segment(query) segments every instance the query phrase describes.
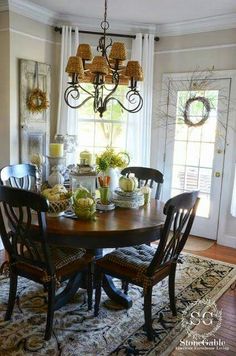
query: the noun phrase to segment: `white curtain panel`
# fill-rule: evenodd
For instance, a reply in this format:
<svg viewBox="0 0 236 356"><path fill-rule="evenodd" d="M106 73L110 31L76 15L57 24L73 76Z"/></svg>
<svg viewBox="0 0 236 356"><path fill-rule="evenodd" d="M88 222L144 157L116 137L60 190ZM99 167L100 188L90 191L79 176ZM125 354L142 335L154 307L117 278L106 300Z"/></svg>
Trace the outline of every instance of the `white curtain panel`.
<svg viewBox="0 0 236 356"><path fill-rule="evenodd" d="M131 60L138 60L142 66L144 74L144 81L138 84L140 88L140 93L143 98L143 107L140 112L128 115L127 151L131 154L131 164L133 165L150 167L151 132L152 112L153 81L154 51L154 34L145 34L144 36L140 33L138 33L133 41L132 45Z"/></svg>
<svg viewBox="0 0 236 356"><path fill-rule="evenodd" d="M59 95L58 106L57 129L57 133L62 135L69 134L75 134L77 131L77 124L76 109L73 109L67 106L64 99L64 93L67 86L68 76L65 70L67 63L69 57L76 55L77 48L79 43L79 36L78 27L64 26L62 27L61 46L60 71L59 84Z"/></svg>

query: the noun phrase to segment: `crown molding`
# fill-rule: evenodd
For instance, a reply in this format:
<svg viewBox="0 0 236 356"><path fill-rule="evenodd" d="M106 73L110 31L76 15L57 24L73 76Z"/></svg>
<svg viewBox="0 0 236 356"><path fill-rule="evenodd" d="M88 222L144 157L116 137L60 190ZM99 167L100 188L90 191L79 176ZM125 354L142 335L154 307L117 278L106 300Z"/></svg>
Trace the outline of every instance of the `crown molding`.
<svg viewBox="0 0 236 356"><path fill-rule="evenodd" d="M0 12L8 11L9 7L8 5L8 1L6 0L0 0Z"/></svg>
<svg viewBox="0 0 236 356"><path fill-rule="evenodd" d="M139 32L148 32L162 37L167 36L173 36L221 30L236 28L236 13L226 15L222 15L214 17L209 17L195 20L166 24L162 24L132 23L120 22L112 20L111 25L110 32L117 32L129 34L133 34ZM0 0L0 12L3 11L9 10L45 24L54 26L57 25L67 24L76 25L83 30L94 31L98 31L100 27L101 18L89 18L72 15L64 15L47 9L33 3L28 0Z"/></svg>
<svg viewBox="0 0 236 356"><path fill-rule="evenodd" d="M48 25L55 25L58 15L57 13L41 6L35 4L27 0L9 0L9 11L11 11L19 14L37 21Z"/></svg>
<svg viewBox="0 0 236 356"><path fill-rule="evenodd" d="M175 23L169 24L157 25L157 32L159 36L173 36L189 34L197 33L214 31L221 30L236 28L236 12L231 14L223 15L212 17L208 17L200 19L194 20Z"/></svg>
<svg viewBox="0 0 236 356"><path fill-rule="evenodd" d="M81 30L90 31L102 31L100 26L101 22L101 18L94 18L66 15L60 14L57 19L57 25L59 26L65 24L69 24L73 26L78 26ZM140 23L130 23L119 21L114 20L110 20L109 23L110 23L109 32L117 32L121 34L133 34L139 32L146 32L156 34L156 25L152 24Z"/></svg>

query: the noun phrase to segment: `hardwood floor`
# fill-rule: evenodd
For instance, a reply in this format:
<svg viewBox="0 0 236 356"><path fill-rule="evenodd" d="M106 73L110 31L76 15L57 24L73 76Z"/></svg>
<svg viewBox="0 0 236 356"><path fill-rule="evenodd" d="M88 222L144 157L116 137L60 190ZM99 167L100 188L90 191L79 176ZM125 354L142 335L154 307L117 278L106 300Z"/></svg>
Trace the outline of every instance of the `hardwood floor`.
<svg viewBox="0 0 236 356"><path fill-rule="evenodd" d="M194 351L186 350L176 350L171 353L171 356L191 356L195 355L200 356L207 356L211 355L222 356L228 355L226 356L236 355L236 287L233 289L228 289L220 298L217 302L218 309L222 309L223 313L223 317L222 324L220 328L217 332L215 336L216 339L220 339L226 341L226 346L230 349L226 351L220 350L221 351L211 350L198 350ZM229 263L236 264L236 249L234 249L215 244L206 250L202 251L191 251L193 254ZM4 251L0 251L0 266L6 258Z"/></svg>
<svg viewBox="0 0 236 356"><path fill-rule="evenodd" d="M228 289L219 299L216 304L219 310L222 309L223 317L222 324L216 333L215 339L219 339L224 340L229 350L194 350L176 350L171 353L171 356L191 356L195 355L200 356L207 356L211 355L218 356L230 356L236 355L236 287ZM193 254L213 259L218 260L229 263L236 264L236 249L235 249L215 244L206 250L202 251L191 251Z"/></svg>

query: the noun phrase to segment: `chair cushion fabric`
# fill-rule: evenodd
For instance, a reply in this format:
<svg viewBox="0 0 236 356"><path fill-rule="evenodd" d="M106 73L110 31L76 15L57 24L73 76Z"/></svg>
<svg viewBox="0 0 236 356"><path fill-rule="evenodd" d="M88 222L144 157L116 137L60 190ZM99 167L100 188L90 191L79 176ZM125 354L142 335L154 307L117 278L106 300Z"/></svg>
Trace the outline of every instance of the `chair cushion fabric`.
<svg viewBox="0 0 236 356"><path fill-rule="evenodd" d="M51 246L51 254L52 264L56 267L55 276L59 281L64 279L68 276L79 271L84 267L84 268L92 261L94 257L92 253L86 251L86 249L81 248L59 247ZM47 273L46 269L37 267L33 265L22 262L17 262L15 267L28 273L38 279L43 283L50 281L52 277ZM30 259L30 254L26 251L25 255L26 259L28 253Z"/></svg>
<svg viewBox="0 0 236 356"><path fill-rule="evenodd" d="M56 268L56 270L58 270L66 265L75 261L81 258L86 254L86 250L82 248L77 248L79 249L66 247L62 248L51 247L52 261Z"/></svg>
<svg viewBox="0 0 236 356"><path fill-rule="evenodd" d="M112 253L105 255L103 259L112 262L116 263L131 269L142 269L143 273L145 272L155 254L155 249L147 245L141 245L124 248L119 248L113 251Z"/></svg>
<svg viewBox="0 0 236 356"><path fill-rule="evenodd" d="M106 255L101 259L96 261L96 263L102 270L112 272L110 273L118 276L125 277L132 282L132 280L137 284L142 286L145 288L154 285L160 278L160 277L164 278L168 273L170 265L162 267L151 276L146 276L147 269L154 256L156 249L147 245L143 244L144 245L135 246L124 248L119 248L110 253Z"/></svg>

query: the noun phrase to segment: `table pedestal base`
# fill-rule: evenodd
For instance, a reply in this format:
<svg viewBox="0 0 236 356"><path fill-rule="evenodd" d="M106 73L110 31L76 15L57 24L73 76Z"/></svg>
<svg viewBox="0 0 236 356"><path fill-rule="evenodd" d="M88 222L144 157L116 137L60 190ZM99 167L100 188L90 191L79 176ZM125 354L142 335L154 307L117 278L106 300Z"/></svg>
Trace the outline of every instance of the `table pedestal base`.
<svg viewBox="0 0 236 356"><path fill-rule="evenodd" d="M131 307L132 307L132 301L130 297L124 293L119 289L115 287L112 277L108 275L104 275L103 282L103 288L108 297L114 302L122 306L127 309Z"/></svg>

